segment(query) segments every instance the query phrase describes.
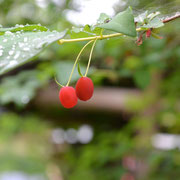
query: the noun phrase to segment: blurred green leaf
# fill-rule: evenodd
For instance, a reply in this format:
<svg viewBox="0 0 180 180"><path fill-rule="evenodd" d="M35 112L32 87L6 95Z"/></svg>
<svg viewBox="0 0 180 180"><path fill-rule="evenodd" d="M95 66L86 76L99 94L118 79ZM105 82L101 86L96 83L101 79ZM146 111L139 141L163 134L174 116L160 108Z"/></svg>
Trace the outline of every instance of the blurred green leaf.
<svg viewBox="0 0 180 180"><path fill-rule="evenodd" d="M54 66L55 70L57 77L56 75L58 82L59 82L63 85L64 85L68 82L69 76L72 70L74 63L75 62L69 61L62 61L64 62L60 62L54 63ZM80 76L78 72L78 68L76 65L76 67L73 74L71 81L71 83L73 83L78 80ZM81 65L81 73L84 74L85 74L86 68L86 66ZM94 72L94 68L90 68L88 74L89 75L93 73Z"/></svg>
<svg viewBox="0 0 180 180"><path fill-rule="evenodd" d="M129 56L125 59L124 64L124 66L123 67L128 69L133 70L138 68L141 67L142 63L140 58L136 56Z"/></svg>
<svg viewBox="0 0 180 180"><path fill-rule="evenodd" d="M158 35L159 34L157 34L153 32L151 32L152 36L157 39L163 39L163 37Z"/></svg>
<svg viewBox="0 0 180 180"><path fill-rule="evenodd" d="M15 76L9 77L4 78L1 83L0 90L0 104L7 104L12 102L21 107L25 106L35 95L36 90L43 85L45 81L46 83L46 79L44 79L40 80L38 76L39 75L38 71L34 70L30 70L32 71L26 71L22 72Z"/></svg>
<svg viewBox="0 0 180 180"><path fill-rule="evenodd" d="M136 84L138 87L143 89L147 87L149 85L151 77L150 74L151 73L147 70L138 70L140 71L136 71L134 75L134 79Z"/></svg>

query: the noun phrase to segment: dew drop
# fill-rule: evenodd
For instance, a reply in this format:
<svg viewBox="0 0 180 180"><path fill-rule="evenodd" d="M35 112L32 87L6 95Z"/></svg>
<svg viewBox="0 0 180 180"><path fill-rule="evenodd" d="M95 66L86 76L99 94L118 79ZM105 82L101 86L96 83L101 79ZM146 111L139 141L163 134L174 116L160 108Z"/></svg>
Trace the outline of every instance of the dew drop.
<svg viewBox="0 0 180 180"><path fill-rule="evenodd" d="M0 67L2 67L6 65L6 62L0 62Z"/></svg>
<svg viewBox="0 0 180 180"><path fill-rule="evenodd" d="M9 62L9 66L13 66L17 64L17 61L15 60L13 60Z"/></svg>
<svg viewBox="0 0 180 180"><path fill-rule="evenodd" d="M7 31L6 30L5 35L12 35L13 33L9 31Z"/></svg>
<svg viewBox="0 0 180 180"><path fill-rule="evenodd" d="M40 43L34 48L39 49L41 49L43 47L44 43Z"/></svg>
<svg viewBox="0 0 180 180"><path fill-rule="evenodd" d="M26 95L24 95L21 100L23 104L27 104L29 102L30 98Z"/></svg>
<svg viewBox="0 0 180 180"><path fill-rule="evenodd" d="M3 50L0 50L0 56L4 55L3 54Z"/></svg>
<svg viewBox="0 0 180 180"><path fill-rule="evenodd" d="M20 55L20 51L17 51L14 57L14 59L17 59Z"/></svg>
<svg viewBox="0 0 180 180"><path fill-rule="evenodd" d="M28 38L26 36L24 39L24 42L27 42L28 40Z"/></svg>
<svg viewBox="0 0 180 180"><path fill-rule="evenodd" d="M14 53L15 52L11 50L10 52L9 50L9 55L13 55Z"/></svg>
<svg viewBox="0 0 180 180"><path fill-rule="evenodd" d="M19 27L23 28L25 26L23 25L19 25Z"/></svg>
<svg viewBox="0 0 180 180"><path fill-rule="evenodd" d="M23 47L23 51L30 51L30 48L29 47L25 47L24 49Z"/></svg>
<svg viewBox="0 0 180 180"><path fill-rule="evenodd" d="M24 43L20 42L18 44L21 49L24 45Z"/></svg>

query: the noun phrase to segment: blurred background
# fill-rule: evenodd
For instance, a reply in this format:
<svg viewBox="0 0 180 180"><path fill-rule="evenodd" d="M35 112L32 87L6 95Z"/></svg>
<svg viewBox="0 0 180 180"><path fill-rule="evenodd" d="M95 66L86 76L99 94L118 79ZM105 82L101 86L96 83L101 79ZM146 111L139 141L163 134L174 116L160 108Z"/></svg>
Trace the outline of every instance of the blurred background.
<svg viewBox="0 0 180 180"><path fill-rule="evenodd" d="M160 32L163 39L159 40L152 38L145 40L141 46L137 46L132 39L123 37L102 41L98 41L94 53L89 74L95 85L94 97L88 102L78 102L77 106L70 110L64 109L60 104L58 96L59 88L54 81L53 77L54 73L62 84L66 83L76 57L84 43L68 43L61 46L55 43L44 51L40 56L33 61L10 72L0 77L0 180L120 180L171 180L180 178L180 45L180 21L176 20L165 25ZM123 10L129 5L133 7L135 15L148 10L160 11L163 17L167 17L176 13L180 6L179 0L158 0L152 1L142 0L26 0L0 0L0 25L10 27L16 24L42 24L52 30L62 31L73 26L77 26L95 23L100 13L104 12L111 16ZM81 62L82 71L85 71L90 49L87 48L83 54ZM76 70L73 77L72 84L76 82L79 76Z"/></svg>

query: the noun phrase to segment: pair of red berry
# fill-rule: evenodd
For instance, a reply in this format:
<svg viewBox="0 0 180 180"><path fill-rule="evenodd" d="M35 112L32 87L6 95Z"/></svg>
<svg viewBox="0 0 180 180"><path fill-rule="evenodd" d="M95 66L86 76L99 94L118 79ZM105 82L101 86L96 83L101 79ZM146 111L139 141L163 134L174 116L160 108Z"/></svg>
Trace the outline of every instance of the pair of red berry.
<svg viewBox="0 0 180 180"><path fill-rule="evenodd" d="M77 104L78 98L83 101L87 101L88 100L92 97L94 89L94 87L93 83L91 79L87 77L82 77L77 81L75 89L73 87L69 86L68 86L61 88L60 92L59 93L59 98L62 105L66 108L71 108L75 106Z"/></svg>

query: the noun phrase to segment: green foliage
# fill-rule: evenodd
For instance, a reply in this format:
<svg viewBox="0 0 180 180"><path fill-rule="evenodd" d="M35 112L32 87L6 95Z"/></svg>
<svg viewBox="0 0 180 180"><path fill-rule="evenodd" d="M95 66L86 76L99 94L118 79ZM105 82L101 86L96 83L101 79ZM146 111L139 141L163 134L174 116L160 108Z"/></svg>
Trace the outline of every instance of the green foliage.
<svg viewBox="0 0 180 180"><path fill-rule="evenodd" d="M4 35L0 36L0 64L1 62L0 70L0 74L2 74L18 66L28 62L35 56L38 54L47 47L47 46L61 38L65 35L65 32L49 31L37 32L39 31L33 32L31 32L30 29L32 30L30 25L30 27L28 32L27 30L29 26L26 26L26 27L25 31L20 31L19 32L17 27L17 29L15 28L13 32L9 31L9 30L4 33ZM33 26L33 28L37 27L38 30L39 26Z"/></svg>
<svg viewBox="0 0 180 180"><path fill-rule="evenodd" d="M98 25L106 23L112 19L106 14L105 13L101 13L99 19L98 17L97 23Z"/></svg>
<svg viewBox="0 0 180 180"><path fill-rule="evenodd" d="M162 151L150 149L150 148L143 144L144 148L136 142L141 141L140 138L137 140L137 137L133 138L131 135L139 130L143 127L148 126L144 131L149 131L149 126L150 124L147 118L141 121L139 117L138 119L132 119L135 121L130 124L124 127L121 131L103 132L97 135L96 140L90 144L84 147L79 147L79 151L75 151L72 149L66 154L65 159L69 163L71 174L65 174L65 177L71 180L78 180L79 178L83 179L88 176L89 180L101 179L108 180L115 180L123 177L127 173L133 172L136 170L133 168L138 168L137 164L140 163L143 165L148 164L150 171L145 173L145 179L150 180L163 179L167 180L172 177L179 176L180 174L178 170L180 166L178 161L180 157L178 150L170 151Z"/></svg>
<svg viewBox="0 0 180 180"><path fill-rule="evenodd" d="M4 35L5 32L9 31L13 33L20 31L23 32L32 31L34 32L39 31L43 31L41 32L45 31L49 31L48 30L46 27L38 25L24 25L26 26L22 25L16 25L15 27L7 28L0 28L0 35Z"/></svg>
<svg viewBox="0 0 180 180"><path fill-rule="evenodd" d="M101 34L102 29L97 27L92 27L89 25L85 25L84 28L79 28L75 27L73 28L69 31L68 32L70 36L72 39L75 38L91 37L96 36Z"/></svg>
<svg viewBox="0 0 180 180"><path fill-rule="evenodd" d="M128 134L124 135L123 130L120 134L120 132L117 132L113 131L115 132L102 133L97 137L95 142L86 146L78 152L78 156L72 151L68 152L65 158L70 162L72 174L67 177L71 180L78 180L81 176L82 180L85 176L89 175L89 180L98 179L113 180L118 178L122 176L122 174L126 172L126 169L122 167L122 157L128 154L131 150L132 146L132 142ZM76 169L72 166L76 163L77 164L77 168ZM113 167L113 164L116 164L116 167ZM112 150L114 153L111 154Z"/></svg>
<svg viewBox="0 0 180 180"><path fill-rule="evenodd" d="M140 68L141 68L142 64L141 59L139 57L135 56L128 56L126 60L125 58L125 61L123 65L125 66L123 67L131 70L134 70Z"/></svg>
<svg viewBox="0 0 180 180"><path fill-rule="evenodd" d="M150 83L150 78L151 80L150 74L148 70L142 70L135 72L134 77L135 82L138 87L143 89L147 87Z"/></svg>
<svg viewBox="0 0 180 180"><path fill-rule="evenodd" d="M134 22L134 16L133 16L131 8L126 9L128 10L122 12L118 14L113 18L112 19L107 15L105 13L101 13L101 14L97 21L97 24L93 26L87 25L84 26L84 28L72 28L69 32L71 38L78 38L89 37L94 36L101 35L104 29L106 30L110 30L115 32L119 32L129 36L135 37L136 35L136 30Z"/></svg>
<svg viewBox="0 0 180 180"><path fill-rule="evenodd" d="M65 36L66 32L49 31L46 27L39 25L30 25L16 25L15 27L7 28L0 28L0 45L0 61L1 61L0 68L0 75L13 69L21 65L30 61L49 45ZM93 26L87 25L81 28L75 27L67 31L71 38L78 38L99 36L103 35L103 30L108 30L121 33L128 36L135 37L137 34L134 20L134 16L130 7L124 11L119 13L111 19L108 15L102 13L97 21L97 24ZM156 28L162 27L164 25L157 16L160 14L158 13L152 13L150 14L146 11L145 13L140 15L136 18L138 23L138 25L141 29ZM152 35L158 39L158 35L153 31Z"/></svg>
<svg viewBox="0 0 180 180"><path fill-rule="evenodd" d="M180 160L179 149L165 150L159 150L152 147L151 139L155 133L180 134L180 113L179 108L180 86L180 53L178 37L179 33L179 23L176 21L166 25L162 30L163 39L147 38L139 48L128 38L116 38L105 41L98 41L94 53L92 61L92 72L91 77L96 85L102 86L102 92L105 93L104 86L111 88L129 89L135 92L135 97L129 95L126 102L122 105L127 111L122 110L115 113L109 109L93 110L83 105L83 111L79 106L78 109L65 111L59 108L58 90L55 94L48 94L52 91L54 93L58 88L53 79L55 74L59 82L66 84L74 62L74 57L78 54L84 43L66 43L60 46L54 44L41 53L36 63L26 65L26 69L23 67L12 73L7 74L1 78L0 91L0 172L18 171L30 173L35 173L48 174L59 177L61 173L64 179L76 180L83 179L94 180L98 179L109 180L125 179L125 175L137 176L133 178L141 178L147 180L164 180L177 179L180 175ZM4 7L0 10L0 23L7 27L13 26L14 22L22 24L30 23L35 24L40 22L46 25L51 29L57 29L61 31L66 28L72 26L61 15L62 7L54 8L53 3L49 3L48 8L40 8L30 0L26 1L17 1L7 0L5 1L0 1L0 6ZM76 128L85 123L91 125L94 132L93 140L88 144L84 145L80 144L54 144L52 141L52 127L59 129ZM157 19L159 13L155 13L149 14L146 12L142 21L135 20L137 23L137 28L143 28L144 31L150 27L157 27L161 26ZM105 33L110 33L101 28L97 29L98 33L94 31L95 26L88 26L85 29L77 30L77 37L91 37ZM29 17L21 17L18 10L24 8L24 4L29 4L34 7L33 16ZM89 50L87 47L80 62L82 73L84 73L89 55ZM111 23L111 19L103 13L98 21L99 25ZM42 92L45 93L48 85L48 93L44 95L47 105L45 109L43 102L39 103L38 99ZM34 99L31 103L23 104L22 101L23 95L29 95L29 100ZM44 32L34 31L29 30L22 33L31 33L35 35L49 32L44 29ZM74 74L72 84L79 78L78 69L76 69ZM23 110L17 109L10 105L12 101L16 106L25 108ZM147 5L147 1L140 3L143 8ZM96 103L102 103L104 107L104 101L100 102L97 97ZM66 5L72 5L71 1L66 1ZM49 99L52 97L51 103L47 102L45 98ZM142 95L136 97L136 90ZM155 28L151 34L157 33ZM2 60L0 55L0 68ZM53 97L56 97L55 102L53 102ZM93 107L93 101L89 103ZM5 34L0 37L4 39ZM26 97L23 102L27 102ZM58 166L54 167L55 162ZM69 10L70 6L66 6ZM85 31L83 35L81 31Z"/></svg>
<svg viewBox="0 0 180 180"><path fill-rule="evenodd" d="M21 108L25 107L34 97L35 96L37 91L40 87L44 86L48 83L49 79L54 77L55 76L56 76L59 82L63 84L66 84L73 66L73 62L69 61L64 61L66 62L58 62L46 63L42 64L35 70L23 71L18 74L15 76L11 76L4 78L3 79L1 83L0 90L0 104L3 105L13 103L17 106ZM73 75L71 82L72 83L76 82L78 80L80 76L79 71L77 66ZM81 69L84 74L87 66L82 65ZM89 73L90 76L94 71L94 68L90 68Z"/></svg>
<svg viewBox="0 0 180 180"><path fill-rule="evenodd" d="M122 33L129 36L136 37L136 30L134 20L134 16L133 16L131 8L129 7L127 10L122 12L118 14L113 18L112 19L111 21L105 24L100 25L97 27L99 27L116 32Z"/></svg>
<svg viewBox="0 0 180 180"><path fill-rule="evenodd" d="M148 24L143 25L142 27L147 28L159 28L163 26L164 26L164 25L161 20L157 17L153 18L150 22L149 20Z"/></svg>
<svg viewBox="0 0 180 180"><path fill-rule="evenodd" d="M147 29L150 28L159 28L163 26L164 26L164 23L160 20L161 19L157 16L161 13L159 12L150 13L149 15L148 11L145 11L145 12L141 14L135 19L137 23L137 26L143 28Z"/></svg>
<svg viewBox="0 0 180 180"><path fill-rule="evenodd" d="M35 116L30 114L27 116L21 117L13 113L2 113L0 119L0 138L1 148L0 161L2 162L0 165L0 172L7 171L22 171L28 173L40 173L44 174L46 168L47 162L47 157L50 155L47 153L51 146L47 146L49 126L46 122L42 123L39 118ZM28 137L28 142L27 140L25 137Z"/></svg>
<svg viewBox="0 0 180 180"><path fill-rule="evenodd" d="M91 25L93 26L88 25L88 24L83 27L80 28L74 27L70 30L68 32L71 38L77 38L90 37L102 35L103 29L99 27L98 26L102 24L107 23L110 19L110 17L104 13L101 13L99 19L98 17L97 24L95 25Z"/></svg>
<svg viewBox="0 0 180 180"><path fill-rule="evenodd" d="M46 79L42 79L40 76L40 72L39 72L36 70L29 70L31 71L26 71L22 72L15 76L4 78L2 82L1 81L0 92L0 104L4 105L12 102L16 104L17 106L22 107L29 103L30 100L35 96L36 92L37 89L43 85L46 81Z"/></svg>
<svg viewBox="0 0 180 180"><path fill-rule="evenodd" d="M65 85L67 82L69 78L70 72L71 74L72 68L74 63L70 61L66 61L62 62L54 63L54 68L56 73L57 79L61 84ZM72 77L71 82L72 83L76 82L79 78L80 76L79 72L78 67L76 67ZM85 65L81 65L81 73L84 74L86 70L86 66ZM94 71L94 69L92 68L90 68L88 74L89 75L91 75Z"/></svg>

